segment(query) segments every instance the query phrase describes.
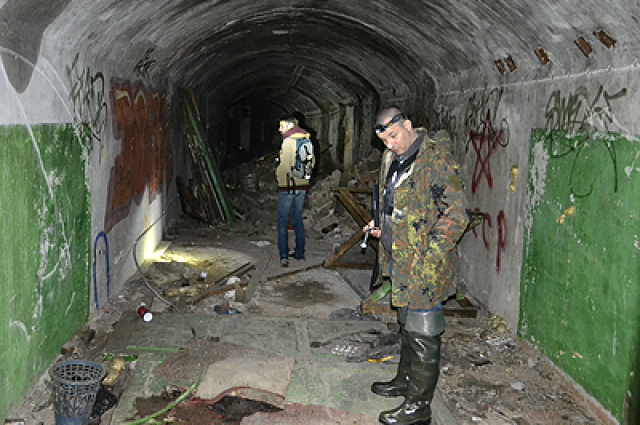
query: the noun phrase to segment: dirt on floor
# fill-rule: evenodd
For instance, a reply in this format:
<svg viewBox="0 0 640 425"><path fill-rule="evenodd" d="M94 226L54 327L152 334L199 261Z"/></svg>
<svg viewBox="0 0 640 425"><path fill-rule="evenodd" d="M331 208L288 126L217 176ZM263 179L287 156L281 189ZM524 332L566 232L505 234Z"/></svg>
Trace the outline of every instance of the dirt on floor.
<svg viewBox="0 0 640 425"><path fill-rule="evenodd" d="M478 318L450 319L447 323L447 329L444 335L441 363L441 374L438 387L448 409L456 418L459 425L483 423L499 425L504 424L533 425L586 424L611 424L615 423L579 389L568 380L550 361L529 345L519 340L516 336L503 333L495 316L489 317L485 314Z"/></svg>
<svg viewBox="0 0 640 425"><path fill-rule="evenodd" d="M572 424L615 424L606 413L537 351L500 327L499 321L479 306L474 306L479 310L477 318L462 318L448 317L443 342L439 392L453 422L444 425L490 424L545 425ZM273 229L256 232L241 225L234 229L206 226L187 220L167 235L174 247L193 246L192 253L199 254L201 246L238 252L222 270L212 270L212 263L196 255L194 264L182 263L170 258L178 249L168 250L165 262L147 270L161 288L186 287L196 283L203 270L216 276L208 277L212 283L249 261L258 261L276 253ZM276 317L279 313L302 317L306 314L304 304L326 291L326 285L344 285L346 297L353 297L342 308L343 313L357 304L358 299L335 271L315 267L305 279L319 279L316 285L296 285L286 276L276 279L259 281L252 302L246 303L239 302L231 289L210 295L190 304L182 296L181 309L199 313L220 314L220 306L246 314ZM131 279L123 292L103 307L86 329L63 347L58 360L81 358L103 362L101 349L123 312L136 309L142 300L158 309L163 307L138 274ZM255 414L244 418L241 424L295 424L298 413L304 410L319 417L316 423L333 424L357 424L364 419L342 412L328 412L327 408L287 405L283 411L273 412L261 405L229 399L214 406L189 399L171 416L217 412L232 412L237 424L240 420L235 413L254 409ZM391 323L388 335L352 335L343 341L333 341L324 348L335 354L337 348L359 347L358 357L345 350L345 361L365 361L399 355L398 339L394 335L397 330ZM12 416L29 425L49 425L55 423L45 376L32 390ZM330 254L335 241L316 234L310 239L318 251L309 253L306 265L310 267ZM171 395L158 395L152 400L140 401L140 411L154 411L161 404L166 405ZM269 267L261 270L269 275L283 273L275 260ZM281 299L294 300L287 310L282 307ZM108 411L100 421L92 423L110 424ZM362 315L353 310L349 312L355 320L362 320ZM251 280L251 273L239 277L245 284ZM179 423L195 423L200 419L186 419ZM368 292L368 281L360 289ZM173 398L177 397L185 389L178 389ZM185 411L188 405L193 408L191 414Z"/></svg>

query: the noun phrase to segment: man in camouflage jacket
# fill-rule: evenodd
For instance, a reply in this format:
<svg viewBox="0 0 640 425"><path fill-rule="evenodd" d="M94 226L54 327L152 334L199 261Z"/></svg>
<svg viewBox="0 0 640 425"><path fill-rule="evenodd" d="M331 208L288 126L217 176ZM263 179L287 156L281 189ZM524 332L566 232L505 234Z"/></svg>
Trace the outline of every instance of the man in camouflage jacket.
<svg viewBox="0 0 640 425"><path fill-rule="evenodd" d="M453 291L452 281L454 249L469 221L464 186L458 174L459 166L444 145L449 140L445 132L439 132L431 139L424 129L414 129L412 123L397 107L383 109L378 115L376 133L388 149L383 154L379 178L381 206L381 229L374 228L373 221L364 229L380 239L379 262L381 274L391 277L391 303L398 308L398 319L402 329L402 350L397 376L390 382L373 383L372 391L379 395L392 397L405 396L405 401L399 408L380 413L380 422L384 424L414 424L431 421L431 404L439 374L440 343L445 324L441 304Z"/></svg>

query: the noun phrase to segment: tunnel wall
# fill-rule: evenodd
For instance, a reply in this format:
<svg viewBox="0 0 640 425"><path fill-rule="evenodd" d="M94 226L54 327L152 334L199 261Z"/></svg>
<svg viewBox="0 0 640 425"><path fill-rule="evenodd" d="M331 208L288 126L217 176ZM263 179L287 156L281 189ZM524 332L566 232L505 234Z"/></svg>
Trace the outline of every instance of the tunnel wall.
<svg viewBox="0 0 640 425"><path fill-rule="evenodd" d="M492 311L506 318L510 328L537 347L617 418L623 421L625 397L636 362L634 350L640 322L637 306L640 293L637 262L639 217L637 213L638 158L639 154L637 112L640 105L636 84L639 70L634 66L561 78L499 85L464 91L443 90L439 94L433 116L437 127L448 129L454 136L454 153L461 163L472 207L488 214L483 222L464 238L460 246L460 278L474 297ZM565 209L574 205L575 215L558 220Z"/></svg>
<svg viewBox="0 0 640 425"><path fill-rule="evenodd" d="M48 48L46 36L39 57L33 62L17 52L2 60L0 92L3 102L0 112L1 228L3 253L0 257L0 291L5 306L0 311L0 394L0 418L6 418L57 357L66 341L122 290L125 281L137 272L133 257L134 249L140 262L153 253L168 223L179 211L173 177L187 168L184 152L169 145L180 138L179 122L169 120L172 92L161 84L153 84L134 72L99 63L85 64L79 56L64 56L55 48ZM178 159L178 167L173 166L174 157Z"/></svg>
<svg viewBox="0 0 640 425"><path fill-rule="evenodd" d="M0 202L2 253L0 257L0 294L4 304L0 311L0 390L0 417L4 418L60 351L61 347L77 329L85 323L89 314L90 253L91 219L88 187L85 182L86 147L80 144L73 127L68 124L0 125L0 190L3 198Z"/></svg>

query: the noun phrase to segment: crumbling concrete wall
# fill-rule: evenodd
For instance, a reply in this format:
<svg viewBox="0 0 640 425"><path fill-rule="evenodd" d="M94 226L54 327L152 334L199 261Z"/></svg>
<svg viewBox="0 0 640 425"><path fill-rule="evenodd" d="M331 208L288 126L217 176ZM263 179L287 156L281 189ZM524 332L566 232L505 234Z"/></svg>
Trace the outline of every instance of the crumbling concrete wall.
<svg viewBox="0 0 640 425"><path fill-rule="evenodd" d="M640 107L632 82L639 78L636 66L614 70L610 69L562 78L440 92L437 104L437 122L453 134L453 150L462 165L472 208L488 213L484 220L460 245L462 281L477 300L506 319L510 327L538 346L619 419L623 416L626 385L621 387L618 383L627 381L636 331L620 333L621 328L634 327L636 313L626 303L611 293L624 293L624 300L639 300L638 288L628 288L627 278L637 281L636 249L621 237L627 230L638 228L636 213L618 212L615 219L606 211L617 211L614 205L624 205L632 200L618 199L614 183L629 186L636 178L635 154L623 153L636 148L640 128L634 112ZM565 188L567 195L557 201L557 212L534 225L532 213L544 195L552 187ZM613 264L605 265L593 260L606 252L589 251L604 236L627 246ZM599 237L600 228L577 224L591 213L592 204L585 201L587 193L591 200L600 198L598 213L607 224L605 234ZM594 313L606 324L594 341L583 344L578 336L586 329L594 329L590 322ZM547 180L546 173L559 166L553 159L571 155L573 166L561 172L562 180ZM566 223L572 230L567 236L558 219L565 208L576 207L576 220ZM598 272L603 267L626 267L625 278L614 281ZM606 160L594 169L579 168L581 163L594 156ZM538 239L540 225L556 228L544 242ZM556 262L582 264L582 270L556 268ZM589 192L595 187L593 181L606 180L608 189ZM546 260L540 252L529 249L534 243L550 255ZM544 134L545 144L535 145L534 134ZM585 298L594 300L587 309L580 300ZM592 259L583 264L582 257Z"/></svg>

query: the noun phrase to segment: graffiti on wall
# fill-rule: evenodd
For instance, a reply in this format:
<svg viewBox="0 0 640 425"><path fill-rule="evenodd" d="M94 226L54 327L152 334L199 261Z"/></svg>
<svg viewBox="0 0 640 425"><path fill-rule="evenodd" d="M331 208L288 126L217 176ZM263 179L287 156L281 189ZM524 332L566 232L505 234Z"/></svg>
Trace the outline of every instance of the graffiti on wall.
<svg viewBox="0 0 640 425"><path fill-rule="evenodd" d="M122 141L122 149L116 160L111 172L104 231L109 232L115 224L127 216L132 202L139 206L148 187L149 201L152 202L162 189L165 178L171 182L172 173L165 100L164 96L141 84L135 84L115 79L112 83L111 99L113 112L114 137Z"/></svg>
<svg viewBox="0 0 640 425"><path fill-rule="evenodd" d="M81 69L78 63L79 56L77 53L71 65L66 67L66 72L69 85L69 98L73 108L73 115L75 130L80 141L83 146L88 149L92 146L94 141L101 142L103 131L106 126L107 117L106 85L102 72L92 73L89 67Z"/></svg>
<svg viewBox="0 0 640 425"><path fill-rule="evenodd" d="M507 120L503 118L497 125L495 121L505 88L496 88L473 94L469 99L465 108L463 125L457 130L459 126L458 117L449 111L445 106L441 106L439 111L435 112L437 128L445 129L452 137L453 145L457 145L457 135L468 132L468 137L462 135L458 140L464 140L464 152L468 153L471 146L475 157L473 173L471 180L471 190L474 195L482 182L486 181L489 189L493 189L493 176L491 166L491 158L498 147L506 147L509 143L509 128ZM500 210L495 217L495 223L491 214L486 214L480 226L472 232L477 239L480 231L483 244L488 251L492 250L491 241L495 241L496 263L496 271L500 274L501 264L501 258L507 247L507 219L504 210Z"/></svg>
<svg viewBox="0 0 640 425"><path fill-rule="evenodd" d="M503 88L496 88L491 90L473 94L468 100L465 110L464 128L479 134L486 121L486 116L489 115L495 118L498 114L498 109L501 103L504 90ZM471 139L466 140L465 152L469 152L469 146ZM507 124L503 120L503 124Z"/></svg>
<svg viewBox="0 0 640 425"><path fill-rule="evenodd" d="M609 132L613 123L620 127L612 111L611 102L623 98L628 93L625 87L612 95L601 86L600 86L596 95L590 101L588 90L584 87L579 88L568 96L562 97L560 90L553 91L547 103L545 113L547 131L562 131L571 133L602 131Z"/></svg>
<svg viewBox="0 0 640 425"><path fill-rule="evenodd" d="M145 51L145 53L141 59L135 65L133 70L136 75L143 79L147 79L149 77L149 73L152 67L155 65L156 61L153 59L151 59L151 54L154 52L155 48L151 47Z"/></svg>
<svg viewBox="0 0 640 425"><path fill-rule="evenodd" d="M508 128L504 119L500 129L494 129L491 117L491 113L488 109L486 118L479 131L474 130L470 130L469 140L473 146L476 157L472 180L472 193L475 193L483 178L486 179L489 188L493 189L493 179L490 160L493 153L498 146L506 147L508 144Z"/></svg>
<svg viewBox="0 0 640 425"><path fill-rule="evenodd" d="M503 89L501 88L473 95L468 101L465 116L465 128L469 129L469 137L466 144L465 152L469 151L469 145L472 145L476 158L472 180L472 193L475 193L482 181L486 180L489 188L493 189L493 176L491 170L491 156L498 146L507 147L509 140L509 131L506 119L502 119L497 129L493 121L497 115L497 111L503 95Z"/></svg>
<svg viewBox="0 0 640 425"><path fill-rule="evenodd" d="M506 249L507 241L507 220L504 210L500 210L497 217L496 224L497 230L494 232L498 234L494 236L493 221L490 214L485 215L481 224L482 238L483 243L486 250L491 250L491 246L490 242L495 236L496 242L496 271L499 275L501 268L501 258L503 253ZM475 238L478 238L477 228L474 228L472 231ZM479 212L481 211L477 208L473 211Z"/></svg>
<svg viewBox="0 0 640 425"><path fill-rule="evenodd" d="M611 102L625 97L628 89L624 88L612 94L600 86L595 96L591 100L587 89L583 87L578 88L575 92L563 97L559 89L554 91L549 98L545 111L546 124L545 129L545 141L549 144L551 157L558 158L576 152L576 157L571 170L569 184L573 194L577 197L586 197L592 193L593 184L583 184L584 180L577 177L575 171L579 169L580 161L587 157L584 153L594 148L604 148L609 156L613 169L613 189L616 193L618 189L618 175L615 145L610 137L596 136L600 132L608 133L614 125L617 129L621 128L612 111ZM554 136L561 131L566 136L559 138Z"/></svg>

